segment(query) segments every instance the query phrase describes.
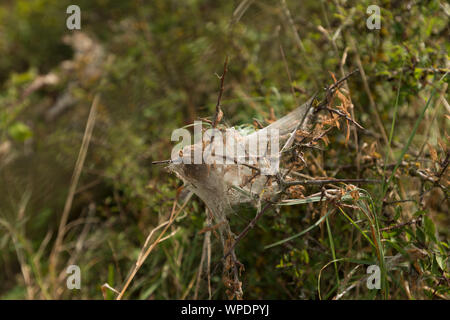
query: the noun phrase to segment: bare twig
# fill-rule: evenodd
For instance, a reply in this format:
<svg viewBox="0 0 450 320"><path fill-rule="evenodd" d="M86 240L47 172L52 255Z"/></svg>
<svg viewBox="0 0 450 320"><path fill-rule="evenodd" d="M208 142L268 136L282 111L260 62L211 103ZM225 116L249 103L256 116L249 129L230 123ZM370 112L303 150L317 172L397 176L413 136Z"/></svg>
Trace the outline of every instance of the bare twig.
<svg viewBox="0 0 450 320"><path fill-rule="evenodd" d="M330 112L334 113L344 118L348 121L355 125L357 127L362 130L365 130L365 128L363 127L358 123L342 112L338 110L331 108L325 107L324 110L326 110Z"/></svg>
<svg viewBox="0 0 450 320"><path fill-rule="evenodd" d="M172 163L172 160L168 159L170 160L162 160L156 161L152 161L152 164L165 164Z"/></svg>
<svg viewBox="0 0 450 320"><path fill-rule="evenodd" d="M415 224L421 221L423 219L419 218L407 222L398 224L396 225L390 226L380 229L380 231L389 231L393 229L397 229L402 227L410 225Z"/></svg>
<svg viewBox="0 0 450 320"><path fill-rule="evenodd" d="M198 270L195 288L194 295L194 300L198 300L198 293L201 277L202 277L203 269L204 262L208 252L208 244L211 232L210 227L209 228L209 230L205 231L204 242L203 241L202 253ZM207 223L207 227L208 226L210 226L210 219L206 219ZM208 216L208 214L205 215Z"/></svg>
<svg viewBox="0 0 450 320"><path fill-rule="evenodd" d="M224 63L223 73L220 77L220 87L217 101L216 106L216 111L213 123L213 127L216 128L216 127L220 122L223 116L223 113L221 109L221 99L223 94L224 88L224 82L227 71L228 61L229 60L228 56L227 56Z"/></svg>
<svg viewBox="0 0 450 320"><path fill-rule="evenodd" d="M263 209L259 211L256 215L244 229L238 236L233 243L229 249L224 255L221 260L225 260L233 251L236 246L239 242L249 231L251 229L255 226L256 223L267 210L271 207L272 203L270 202L268 203L267 203Z"/></svg>
<svg viewBox="0 0 450 320"><path fill-rule="evenodd" d="M441 169L439 173L437 175L438 179L442 179L441 178L444 174L449 165L450 161L450 151L447 151L446 156L446 157L442 163L441 165Z"/></svg>
<svg viewBox="0 0 450 320"><path fill-rule="evenodd" d="M308 180L290 181L283 182L287 187L299 185L321 185L331 183L335 183L339 182L344 183L382 183L382 180L368 179L332 179L320 180L316 179L318 180Z"/></svg>

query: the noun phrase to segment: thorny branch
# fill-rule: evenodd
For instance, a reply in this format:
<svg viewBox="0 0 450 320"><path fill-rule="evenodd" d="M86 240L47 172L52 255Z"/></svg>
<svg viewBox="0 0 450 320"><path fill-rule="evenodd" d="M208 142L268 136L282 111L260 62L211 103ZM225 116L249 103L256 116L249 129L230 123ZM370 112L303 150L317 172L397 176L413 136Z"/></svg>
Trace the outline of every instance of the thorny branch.
<svg viewBox="0 0 450 320"><path fill-rule="evenodd" d="M323 168L319 168L321 179L298 174L303 167L307 165L303 152L307 148L321 149L317 146L320 140L327 141L327 134L334 128L340 128L339 121L343 120L347 125L347 129L351 124L366 133L366 129L356 122L347 110L352 106L347 91L339 90L350 76L359 71L356 69L331 85L324 88L325 92L324 99L317 101L317 93L311 100L302 118L296 126L286 135L287 141L279 153L279 157L284 159L283 163L288 165L289 169L283 174L269 175L265 185L275 185L278 191L270 196L261 197L263 193L252 196L252 202L257 201L259 209L253 218L236 237L230 230L227 218L223 221L216 224L211 230L218 230L222 240L224 253L220 261L214 266L213 275L221 263L223 266L223 281L227 288L227 293L230 299L234 297L238 299L242 298L242 284L239 280L240 273L243 269L243 265L237 260L235 249L240 242L256 225L265 213L280 203L285 196L296 198L301 197L305 186L321 187L323 191L319 193L322 199L339 206L357 207L341 203L341 197L344 190L333 185L338 183L351 184L373 184L382 183L382 180L357 178L351 179L342 179L334 178L336 171L329 177ZM449 157L448 152L445 160L439 163L441 169L431 177L427 171L419 170L409 166L408 170L410 174L420 177L422 180L431 182L435 185L444 188L439 182L449 164ZM224 89L224 82L227 71L228 61L228 56L224 64L223 74L219 77L220 84L214 120L210 122L215 129L222 119L221 100ZM251 165L231 157L236 166L243 166L251 169L251 174L243 180L245 184L252 183L261 176L263 170L257 165ZM420 220L415 220L381 229L381 231L386 231L415 223ZM312 108L312 117L307 130L302 126ZM354 186L348 184L347 191L351 189L352 197L356 197L352 192L357 192ZM154 164L165 163L171 163L171 160L153 161ZM321 166L311 153L314 166ZM302 180L293 180L292 175L306 178ZM335 100L339 100L343 104L334 108ZM211 155L231 159L227 156L217 155L213 151ZM367 168L367 164L362 164L361 169ZM332 185L332 189L323 186ZM214 135L209 143L212 144ZM325 114L318 113L325 110ZM384 168L389 170L390 166ZM208 178L210 168L208 167ZM345 168L336 168L340 170Z"/></svg>
<svg viewBox="0 0 450 320"><path fill-rule="evenodd" d="M241 241L256 224L263 215L266 212L275 204L278 202L289 187L300 185L321 185L340 182L345 183L381 183L381 180L367 179L327 179L321 180L317 179L313 180L291 181L285 181L281 175L277 175L275 178L277 179L278 183L281 187L281 191L278 195L276 199L272 199L272 201L268 201L262 209L258 211L256 215L234 240L232 244L224 254L221 260L225 262L229 255L234 255L234 250L239 242ZM325 89L326 93L325 99L316 105L316 112L322 110L333 111L340 116L349 121L361 129L365 129L363 127L343 113L337 110L331 109L327 107L332 99L335 93L345 82L351 75L359 70L355 70L346 76ZM283 152L285 148L290 143L292 138L294 137L297 130L303 123L310 108L313 107L313 103L315 99L312 99L307 111L304 116L299 125L297 125L291 137L283 148L281 152ZM216 271L218 263L214 269Z"/></svg>

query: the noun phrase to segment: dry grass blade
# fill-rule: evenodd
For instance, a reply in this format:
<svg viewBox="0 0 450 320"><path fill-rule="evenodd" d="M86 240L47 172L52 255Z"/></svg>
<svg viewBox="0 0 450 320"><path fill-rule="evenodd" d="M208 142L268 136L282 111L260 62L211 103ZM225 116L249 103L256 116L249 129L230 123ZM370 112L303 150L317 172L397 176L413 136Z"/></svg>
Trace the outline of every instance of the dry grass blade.
<svg viewBox="0 0 450 320"><path fill-rule="evenodd" d="M50 257L50 266L51 274L54 276L55 274L58 263L58 256L61 250L63 238L64 238L66 226L76 190L86 157L96 119L98 106L100 101L100 94L97 93L94 98L91 107L82 143L75 166L64 208L58 230L57 236ZM54 283L54 287L56 287L56 283ZM53 277L55 282L55 277Z"/></svg>
<svg viewBox="0 0 450 320"><path fill-rule="evenodd" d="M149 255L159 242L163 241L163 237L166 232L182 211L187 204L191 198L193 194L191 192L187 197L182 206L175 212L177 201L175 200L170 217L165 227L158 237L148 248L142 256L142 252L145 250L145 246L143 247L139 256L140 257L137 261L135 266L132 272L126 281L124 286L116 299L117 300L121 300L123 296L137 272L145 261ZM154 231L152 230L148 238L148 240ZM156 227L160 228L161 226Z"/></svg>
<svg viewBox="0 0 450 320"><path fill-rule="evenodd" d="M101 287L102 293L105 300L107 300L107 292L106 290L108 289L112 291L117 294L119 294L119 293L115 288L111 287L108 283L104 283Z"/></svg>
<svg viewBox="0 0 450 320"><path fill-rule="evenodd" d="M210 243L211 227L207 228L209 229L205 231L204 241L202 250L202 254L200 262L198 269L196 284L194 294L194 300L197 300L198 296L198 292L201 278L202 277L204 261L205 261L205 257L208 257L207 269L209 270L209 264L210 256L209 249ZM207 218L206 222L207 226L211 226L211 220ZM208 270L208 280L209 290L210 288L210 284L209 280L210 275Z"/></svg>

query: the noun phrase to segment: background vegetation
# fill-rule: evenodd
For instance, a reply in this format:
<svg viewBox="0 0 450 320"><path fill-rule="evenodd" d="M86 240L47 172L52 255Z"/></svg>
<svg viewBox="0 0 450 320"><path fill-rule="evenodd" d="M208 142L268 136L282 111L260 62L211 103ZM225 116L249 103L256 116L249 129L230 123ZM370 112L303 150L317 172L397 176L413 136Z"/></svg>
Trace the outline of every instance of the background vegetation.
<svg viewBox="0 0 450 320"><path fill-rule="evenodd" d="M217 99L218 81L226 55L230 59L222 104L226 125L252 124L254 118L263 124L281 116L333 82L332 73L338 78L359 67L359 71L348 80L348 93L352 100L354 119L367 130L352 130L347 142L345 128L334 129L320 149L306 152L304 174L312 177L365 178L389 179L389 184L362 185L373 202L366 205L377 215L387 270L384 290L367 290L364 279L368 265L378 264L377 249L369 242L371 224L358 206L336 208L321 225L279 246L265 247L309 228L324 214L319 203L283 207L267 214L239 244L236 251L246 270L241 277L245 299L446 299L450 297L449 259L449 109L447 87L449 80L449 4L444 1L317 1L265 0L257 1L79 0L1 0L0 11L0 299L113 299L117 294L101 285L106 283L120 291L151 231L169 218L172 208L179 208L184 200L180 181L150 162L170 158L171 132L201 117L212 117ZM153 250L132 281L123 298L152 299L209 298L207 272L197 280L205 232L205 206L194 196L167 232L170 236ZM58 234L94 95L101 96L91 140L60 242ZM211 235L211 298L226 299L220 269L213 270L222 253L218 239ZM82 31L71 31L66 28L66 6L77 3L82 11ZM81 290L67 290L65 269L70 263L81 266ZM254 216L254 208L244 208L231 220L233 232L239 233ZM381 30L368 30L366 8L373 3L381 7ZM316 187L306 187L304 196L321 190Z"/></svg>

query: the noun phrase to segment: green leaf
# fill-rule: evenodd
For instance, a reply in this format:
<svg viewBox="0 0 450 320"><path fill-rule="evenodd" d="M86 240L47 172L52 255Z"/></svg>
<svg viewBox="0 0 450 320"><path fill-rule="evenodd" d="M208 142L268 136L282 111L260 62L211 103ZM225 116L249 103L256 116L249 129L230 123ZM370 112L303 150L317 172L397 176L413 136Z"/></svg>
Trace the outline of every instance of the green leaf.
<svg viewBox="0 0 450 320"><path fill-rule="evenodd" d="M436 261L442 271L446 271L446 258L443 258L445 257L439 254L435 255Z"/></svg>
<svg viewBox="0 0 450 320"><path fill-rule="evenodd" d="M431 240L434 242L436 242L436 235L435 237L436 231L435 226L433 222L428 216L424 216L424 229L425 233L429 238Z"/></svg>
<svg viewBox="0 0 450 320"><path fill-rule="evenodd" d="M299 233L292 236L279 241L271 244L264 247L264 249L268 249L282 244L286 242L290 241L308 232L318 226L323 220L327 218L330 213L333 212L333 209L330 209L326 214L319 219L312 225Z"/></svg>
<svg viewBox="0 0 450 320"><path fill-rule="evenodd" d="M424 243L425 243L425 234L423 230L421 229L423 228L417 228L416 233L416 237L419 242Z"/></svg>
<svg viewBox="0 0 450 320"><path fill-rule="evenodd" d="M29 127L25 124L21 122L17 122L10 126L8 130L8 134L15 140L19 142L22 142L32 137L33 133Z"/></svg>

